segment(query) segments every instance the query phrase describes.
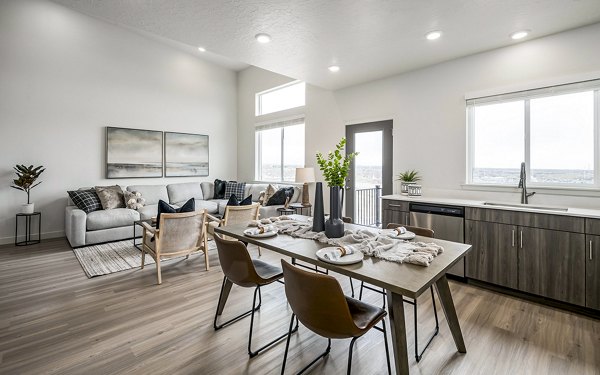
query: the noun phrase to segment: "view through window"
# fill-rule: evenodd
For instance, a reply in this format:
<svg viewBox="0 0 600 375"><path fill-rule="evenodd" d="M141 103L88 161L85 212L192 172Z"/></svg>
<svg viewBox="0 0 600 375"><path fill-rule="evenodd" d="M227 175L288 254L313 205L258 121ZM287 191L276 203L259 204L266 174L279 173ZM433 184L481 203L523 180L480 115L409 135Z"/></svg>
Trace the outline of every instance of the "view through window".
<svg viewBox="0 0 600 375"><path fill-rule="evenodd" d="M304 123L295 125L256 131L257 159L257 164L256 179L260 181L286 181L293 182L295 178L295 169L304 166Z"/></svg>
<svg viewBox="0 0 600 375"><path fill-rule="evenodd" d="M597 88L574 90L571 85L564 87L547 88L519 94L501 96L495 101L491 98L467 101L469 131L470 183L517 186L519 179L521 162L526 162L528 182L538 186L573 186L592 187L600 185L596 176L598 165L594 163L600 156L594 154L598 135L598 124L594 114L599 104Z"/></svg>

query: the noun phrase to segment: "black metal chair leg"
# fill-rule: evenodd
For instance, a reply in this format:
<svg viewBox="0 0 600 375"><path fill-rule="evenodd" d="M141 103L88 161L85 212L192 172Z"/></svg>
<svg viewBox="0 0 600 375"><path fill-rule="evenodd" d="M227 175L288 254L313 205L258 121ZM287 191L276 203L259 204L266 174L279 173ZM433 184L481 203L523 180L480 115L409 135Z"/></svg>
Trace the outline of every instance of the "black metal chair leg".
<svg viewBox="0 0 600 375"><path fill-rule="evenodd" d="M260 303L256 308L248 311L241 314L219 325L218 326L217 321L219 314L219 307L221 303L223 296L223 292L226 282L226 278L224 278L219 299L217 306L217 310L215 316L213 324L214 330L218 330L223 328L236 322L252 314L255 310L259 310L261 305Z"/></svg>
<svg viewBox="0 0 600 375"><path fill-rule="evenodd" d="M383 328L382 331L384 339L385 350L386 354L386 358L388 371L388 375L391 375L391 368L389 350L387 339L387 331L385 322L385 318L383 319L382 320L382 324Z"/></svg>
<svg viewBox="0 0 600 375"><path fill-rule="evenodd" d="M256 356L263 351L267 349L272 347L273 345L277 343L290 334L291 333L286 333L281 335L254 351L251 349L253 329L254 317L254 312L257 311L260 306L261 300L261 294L260 287L257 287L255 290L253 302L253 308L251 311L251 318L249 334L248 345L248 352L250 359ZM259 306L255 308L257 293L259 298ZM290 332L296 332L298 329L298 322L295 328Z"/></svg>
<svg viewBox="0 0 600 375"><path fill-rule="evenodd" d="M353 337L355 338L352 338L349 348L348 362L347 371L347 375L351 375L352 357L353 351L353 347L358 337Z"/></svg>
<svg viewBox="0 0 600 375"><path fill-rule="evenodd" d="M349 277L349 280L351 288L351 297L354 298L355 296L354 288L353 283L353 281L351 277Z"/></svg>
<svg viewBox="0 0 600 375"><path fill-rule="evenodd" d="M286 347L284 352L284 356L282 366L281 375L284 375L289 347L290 342L291 338L291 334L298 329L298 321L296 317L296 326L297 327L293 328L293 324L295 316L294 313L290 319L290 323L289 330L287 336ZM328 339L328 345L325 351L305 367L301 371L296 374L301 375L307 370L311 368L317 361L326 356L330 353L331 347L331 339Z"/></svg>
<svg viewBox="0 0 600 375"><path fill-rule="evenodd" d="M361 283L359 294L359 300L362 300L363 289L364 287L364 283L362 280Z"/></svg>
<svg viewBox="0 0 600 375"><path fill-rule="evenodd" d="M432 300L436 325L433 334L429 338L423 350L419 352L418 348L417 329L417 324L418 320L417 313L417 302L415 299L414 307L414 311L415 317L414 315L415 337L415 356L417 363L421 360L424 353L431 343L435 337L439 332L439 323L437 314L437 310L433 290L433 286L429 289L431 290Z"/></svg>

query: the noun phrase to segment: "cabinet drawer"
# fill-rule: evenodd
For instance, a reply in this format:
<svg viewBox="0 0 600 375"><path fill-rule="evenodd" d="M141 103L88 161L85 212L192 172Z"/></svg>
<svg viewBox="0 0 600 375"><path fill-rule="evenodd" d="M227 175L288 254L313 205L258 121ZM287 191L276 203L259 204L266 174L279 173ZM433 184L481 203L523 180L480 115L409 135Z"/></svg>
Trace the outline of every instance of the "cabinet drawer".
<svg viewBox="0 0 600 375"><path fill-rule="evenodd" d="M537 228L579 233L584 233L585 225L585 218L548 214L514 211L490 209L486 208L467 208L465 211L465 218L469 220L483 221ZM598 228L600 231L600 224Z"/></svg>
<svg viewBox="0 0 600 375"><path fill-rule="evenodd" d="M600 235L600 219L594 219L589 218L585 219L586 224L585 225L585 233L587 234L596 235Z"/></svg>
<svg viewBox="0 0 600 375"><path fill-rule="evenodd" d="M382 202L383 209L386 210L403 211L408 212L409 210L409 203L405 201L391 200L387 200L383 199Z"/></svg>

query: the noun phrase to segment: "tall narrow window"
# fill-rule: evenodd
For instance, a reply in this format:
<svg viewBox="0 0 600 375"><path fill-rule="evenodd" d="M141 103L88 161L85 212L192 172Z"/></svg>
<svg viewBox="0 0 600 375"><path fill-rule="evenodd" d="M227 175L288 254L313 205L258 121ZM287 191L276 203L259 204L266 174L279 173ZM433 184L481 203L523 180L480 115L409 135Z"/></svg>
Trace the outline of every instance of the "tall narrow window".
<svg viewBox="0 0 600 375"><path fill-rule="evenodd" d="M468 100L467 105L469 136L468 151L469 183L517 186L519 178L521 162L526 162L527 180L534 186L600 187L600 128L599 124L600 104L600 79L584 82Z"/></svg>
<svg viewBox="0 0 600 375"><path fill-rule="evenodd" d="M293 182L295 178L295 169L304 166L305 150L304 127L304 118L296 119L259 126L256 129L256 179L260 181L286 181Z"/></svg>

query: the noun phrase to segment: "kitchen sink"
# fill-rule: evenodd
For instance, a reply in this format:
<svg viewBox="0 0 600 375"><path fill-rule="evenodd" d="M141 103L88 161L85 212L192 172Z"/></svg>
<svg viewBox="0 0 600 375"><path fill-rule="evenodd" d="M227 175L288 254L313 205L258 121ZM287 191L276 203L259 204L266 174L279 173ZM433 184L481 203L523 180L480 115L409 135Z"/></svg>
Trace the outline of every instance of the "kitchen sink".
<svg viewBox="0 0 600 375"><path fill-rule="evenodd" d="M523 209L527 209L544 210L548 211L567 212L568 208L557 207L545 206L539 206L527 204L513 204L509 203L489 202L485 202L482 204L489 206L507 207Z"/></svg>

